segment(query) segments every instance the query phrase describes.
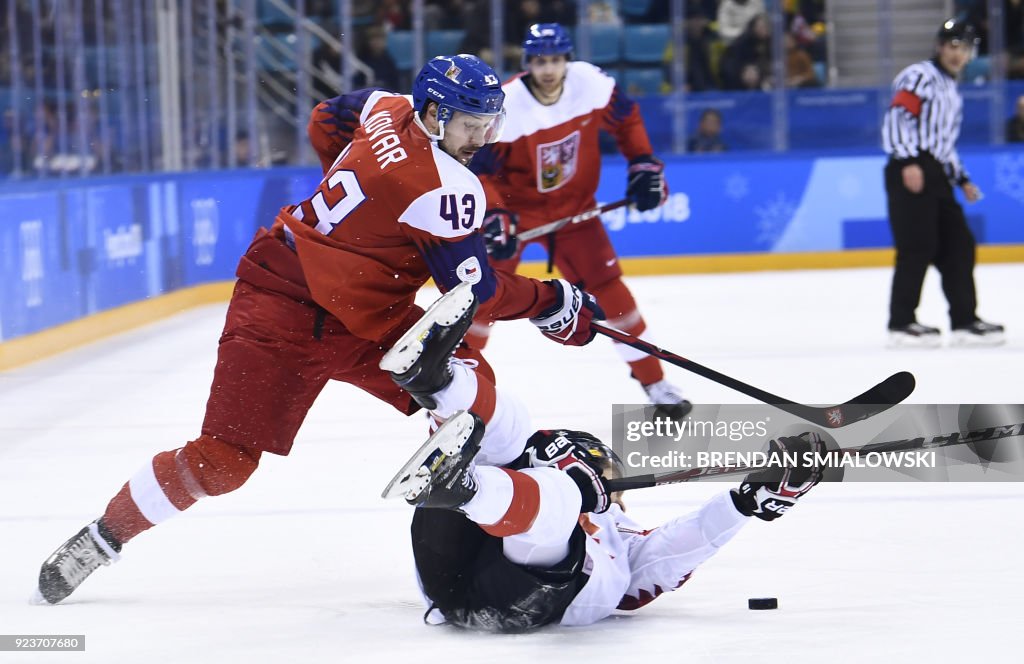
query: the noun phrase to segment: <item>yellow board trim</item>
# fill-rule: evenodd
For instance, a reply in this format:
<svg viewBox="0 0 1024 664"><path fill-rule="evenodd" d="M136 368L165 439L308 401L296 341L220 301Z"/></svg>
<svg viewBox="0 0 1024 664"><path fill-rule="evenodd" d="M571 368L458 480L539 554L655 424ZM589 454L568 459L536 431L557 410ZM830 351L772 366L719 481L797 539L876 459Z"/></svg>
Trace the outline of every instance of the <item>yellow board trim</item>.
<svg viewBox="0 0 1024 664"><path fill-rule="evenodd" d="M112 309L42 331L0 343L0 371L9 370L176 314L186 309L229 300L235 281L199 285ZM852 250L833 252L735 254L638 258L625 258L621 260L623 271L632 276L786 270L878 267L888 267L893 264L894 252L890 249L877 250ZM1024 262L1024 245L987 245L977 248L978 263ZM521 265L519 273L536 278L550 278L544 262L531 262Z"/></svg>
<svg viewBox="0 0 1024 664"><path fill-rule="evenodd" d="M773 270L792 270L891 267L894 263L894 251L890 249L850 250L830 252L728 254L635 258L622 258L621 263L625 275L638 276L675 274L728 273ZM977 259L979 263L1005 263L1024 262L1024 245L988 245L977 247ZM522 264L519 273L536 278L551 278L543 261Z"/></svg>
<svg viewBox="0 0 1024 664"><path fill-rule="evenodd" d="M188 288L108 310L32 334L0 343L0 372L46 358L89 343L172 316L193 307L226 301L230 296L234 285L234 281L212 283Z"/></svg>

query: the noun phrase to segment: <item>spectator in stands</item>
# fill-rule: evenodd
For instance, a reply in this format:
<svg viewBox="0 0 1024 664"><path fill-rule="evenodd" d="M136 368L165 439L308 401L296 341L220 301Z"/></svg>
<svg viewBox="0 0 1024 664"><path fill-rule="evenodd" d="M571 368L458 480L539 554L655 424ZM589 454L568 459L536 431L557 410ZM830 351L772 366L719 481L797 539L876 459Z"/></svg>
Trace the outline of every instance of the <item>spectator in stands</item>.
<svg viewBox="0 0 1024 664"><path fill-rule="evenodd" d="M724 89L737 90L765 90L771 88L771 35L767 15L762 13L751 18L744 32L727 47L722 57L720 65L720 75Z"/></svg>
<svg viewBox="0 0 1024 664"><path fill-rule="evenodd" d="M713 21L717 19L719 0L687 0L686 9L686 18L698 16L704 17L710 21ZM652 4L652 8L660 4L668 9L668 2L659 2L656 0ZM661 22L666 22L670 18L667 14Z"/></svg>
<svg viewBox="0 0 1024 664"><path fill-rule="evenodd" d="M742 35L749 25L753 18L765 12L765 7L762 0L721 0L717 12L718 33L726 43L731 43Z"/></svg>
<svg viewBox="0 0 1024 664"><path fill-rule="evenodd" d="M387 33L384 27L379 24L359 30L360 40L356 45L356 57L365 67L357 67L352 78L353 88L380 87L389 90L398 90L400 81L400 72L387 47ZM342 88L342 56L338 49L324 42L313 52L312 61L316 75L312 77L313 87L315 96L326 99L337 95ZM371 70L368 75L364 68Z"/></svg>
<svg viewBox="0 0 1024 664"><path fill-rule="evenodd" d="M826 60L825 16L824 0L785 0L784 7L787 29L794 37L798 46L808 52L813 61L822 61Z"/></svg>
<svg viewBox="0 0 1024 664"><path fill-rule="evenodd" d="M716 88L717 84L713 72L711 62L711 43L717 38L711 27L712 14L704 13L703 0L689 0L685 22L686 36L686 70L688 91L697 92ZM672 59L672 48L670 43L666 56L669 67Z"/></svg>
<svg viewBox="0 0 1024 664"><path fill-rule="evenodd" d="M1016 112L1008 121L1006 127L1006 142L1024 142L1024 95L1020 95L1016 102Z"/></svg>
<svg viewBox="0 0 1024 664"><path fill-rule="evenodd" d="M336 15L337 5L336 0L306 0L305 5L305 10L306 16L325 18L332 18Z"/></svg>
<svg viewBox="0 0 1024 664"><path fill-rule="evenodd" d="M103 152L103 145L100 139L100 127L99 110L95 99L91 96L86 98L81 106L75 104L69 105L68 128L69 141L68 152L71 157L68 168L83 174L99 170Z"/></svg>
<svg viewBox="0 0 1024 664"><path fill-rule="evenodd" d="M490 65L496 66L496 61L491 45L490 22L490 0L474 0L468 7L464 15L464 25L465 31L464 38L459 47L461 53L474 54ZM518 50L512 47L504 59L505 70L518 71L519 67L518 58ZM511 70L508 66L511 57L514 63Z"/></svg>
<svg viewBox="0 0 1024 664"><path fill-rule="evenodd" d="M788 32L784 35L786 54L786 86L794 88L803 87L817 87L821 84L814 69L813 62L810 55L798 45L797 41L792 32Z"/></svg>
<svg viewBox="0 0 1024 664"><path fill-rule="evenodd" d="M426 0L424 7L424 26L426 30L463 30L467 28L468 15L479 1L467 0Z"/></svg>
<svg viewBox="0 0 1024 664"><path fill-rule="evenodd" d="M957 16L974 27L978 40L975 49L975 56L989 54L989 44L988 5L987 0L966 0L957 3Z"/></svg>
<svg viewBox="0 0 1024 664"><path fill-rule="evenodd" d="M409 3L398 0L380 0L376 10L376 23L388 26L388 29L406 30L410 28Z"/></svg>
<svg viewBox="0 0 1024 664"><path fill-rule="evenodd" d="M549 0L543 3L538 0L520 0L505 2L503 67L506 72L520 71L522 51L520 42L528 27L536 23L554 22L569 26L576 25L576 4L570 0ZM465 37L460 46L460 51L476 55L489 64L495 64L495 59L491 47L491 39L490 0L475 0L466 12Z"/></svg>
<svg viewBox="0 0 1024 664"><path fill-rule="evenodd" d="M540 23L558 23L564 26L571 26L576 24L576 10L575 3L568 0L547 0L543 3L538 0L520 0L516 2L506 2L505 28L505 43L519 45L529 26ZM482 0L487 4L487 0Z"/></svg>
<svg viewBox="0 0 1024 664"><path fill-rule="evenodd" d="M1024 78L1024 0L1004 0L1003 11L1005 46L1008 56L1007 68L1006 77L1015 79Z"/></svg>
<svg viewBox="0 0 1024 664"><path fill-rule="evenodd" d="M685 17L685 45L686 91L691 92L699 92L717 88L718 84L713 70L711 53L712 45L718 38L711 26L714 13L706 13L705 8L708 0L688 0ZM674 57L673 43L670 41L665 51L663 61L664 79L668 81L672 80L671 70ZM667 3L653 2L652 6Z"/></svg>
<svg viewBox="0 0 1024 664"><path fill-rule="evenodd" d="M357 50L357 58L363 62L372 72L372 80L363 72L357 72L353 78L353 88L358 89L373 87L377 87L392 91L399 90L399 70L387 47L387 34L385 28L379 24L363 29L361 42Z"/></svg>
<svg viewBox="0 0 1024 664"><path fill-rule="evenodd" d="M592 0L587 7L588 18L591 24L612 25L621 25L623 21L617 10L615 2L608 0Z"/></svg>
<svg viewBox="0 0 1024 664"><path fill-rule="evenodd" d="M691 153L706 153L723 152L727 148L721 139L722 119L720 113L714 109L707 109L702 112L696 132L688 141L687 150Z"/></svg>
<svg viewBox="0 0 1024 664"><path fill-rule="evenodd" d="M1007 49L1018 49L1024 46L1024 0L1004 0L1003 14L1004 28L1004 44Z"/></svg>
<svg viewBox="0 0 1024 664"><path fill-rule="evenodd" d="M7 109L3 112L2 121L0 124L0 174L5 174L11 172L14 168L15 145L20 139L13 130L14 118L14 109Z"/></svg>
<svg viewBox="0 0 1024 664"><path fill-rule="evenodd" d="M37 107L32 126L27 129L31 139L31 164L44 175L49 171L50 160L54 157L57 151L58 120L56 102L49 100L45 100Z"/></svg>
<svg viewBox="0 0 1024 664"><path fill-rule="evenodd" d="M249 133L245 130L241 130L236 133L233 149L234 151L235 164L239 167L255 166L256 164L250 163L252 158L251 143Z"/></svg>

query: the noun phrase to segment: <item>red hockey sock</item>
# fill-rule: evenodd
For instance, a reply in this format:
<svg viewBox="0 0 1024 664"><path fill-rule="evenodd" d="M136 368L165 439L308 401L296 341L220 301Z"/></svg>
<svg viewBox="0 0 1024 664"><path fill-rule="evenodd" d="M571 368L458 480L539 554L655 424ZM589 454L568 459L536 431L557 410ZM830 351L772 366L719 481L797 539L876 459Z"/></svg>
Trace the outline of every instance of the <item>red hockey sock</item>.
<svg viewBox="0 0 1024 664"><path fill-rule="evenodd" d="M480 526L484 531L495 537L504 537L526 532L532 525L540 510L540 488L536 480L524 473L503 468L501 470L508 474L512 481L513 487L513 493L510 505L503 516L496 523Z"/></svg>
<svg viewBox="0 0 1024 664"><path fill-rule="evenodd" d="M474 320L466 334L463 341L468 347L478 351L484 349L489 339L493 327L493 323L482 322Z"/></svg>
<svg viewBox="0 0 1024 664"><path fill-rule="evenodd" d="M608 324L635 336L643 332L646 328L645 324L632 295L621 279L615 279L605 284L596 287L591 291L606 314Z"/></svg>
<svg viewBox="0 0 1024 664"><path fill-rule="evenodd" d="M483 375L477 373L477 391L476 396L470 410L478 415L485 423L490 421L494 416L497 398L496 391L494 384Z"/></svg>
<svg viewBox="0 0 1024 664"><path fill-rule="evenodd" d="M628 363L631 370L632 376L644 386L646 386L664 379L664 373L660 362L657 358L649 356L639 360Z"/></svg>
<svg viewBox="0 0 1024 664"><path fill-rule="evenodd" d="M126 483L109 503L103 516L103 523L121 543L125 543L140 533L188 508L201 497L226 493L240 487L256 469L261 454L259 450L229 444L209 436L203 436L180 449L159 453Z"/></svg>
<svg viewBox="0 0 1024 664"><path fill-rule="evenodd" d="M646 323L638 310L634 299L626 286L619 278L599 288L595 289L594 293L608 317L607 324L622 330L635 337L641 336L646 330ZM627 352L627 356L632 355L637 359L631 359L627 362L634 378L644 386L660 381L665 377L660 361L652 356L637 357L642 354L638 351Z"/></svg>

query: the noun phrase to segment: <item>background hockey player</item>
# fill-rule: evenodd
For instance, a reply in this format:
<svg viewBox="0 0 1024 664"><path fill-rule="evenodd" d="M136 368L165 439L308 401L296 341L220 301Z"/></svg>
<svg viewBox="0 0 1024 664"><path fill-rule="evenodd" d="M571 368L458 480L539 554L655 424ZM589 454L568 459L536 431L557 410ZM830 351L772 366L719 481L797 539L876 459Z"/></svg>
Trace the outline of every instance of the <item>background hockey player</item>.
<svg viewBox="0 0 1024 664"><path fill-rule="evenodd" d="M144 465L112 498L101 517L81 530L43 563L39 578L40 599L51 604L63 600L97 568L118 559L122 545L144 531L182 512L201 498L235 491L254 473L264 451L286 456L309 409L329 379L349 382L409 415L424 405L441 419L461 408L471 408L489 424L484 457L503 464L519 455L532 429L523 405L495 389L493 373L478 352L463 352L477 369L462 362L439 371L453 349L441 344L444 357L426 356L408 344L392 358L412 370L430 366L424 374L396 372L398 382L378 366L387 349L412 328L420 340L445 331L414 328L424 311L413 303L418 290L431 277L442 290L459 291L445 303L462 311L439 311L459 321L475 301L493 319L530 318L545 334L560 343L582 345L593 339L590 318L603 316L591 297L564 281L544 282L490 270L480 229L485 208L484 193L476 176L465 167L476 151L500 134L504 94L493 70L474 56L459 55L432 59L415 79L412 99L378 90L361 90L321 103L314 111L308 132L324 166L325 178L309 199L281 210L271 229L260 231L237 266L238 279L228 310L201 436L180 448L159 453Z"/></svg>
<svg viewBox="0 0 1024 664"><path fill-rule="evenodd" d="M501 140L479 151L471 165L486 189L488 210L483 227L496 271L514 273L524 248L516 241L516 232L531 229L549 222L593 209L600 171L599 129L605 129L614 136L622 153L628 160L626 195L640 212L662 206L668 196L661 163L655 156L636 103L624 95L612 78L588 62L572 61L573 45L568 32L558 23L530 25L523 43L523 73L503 85L510 114ZM648 329L632 295L622 279L622 269L600 218L585 222L568 225L556 232L533 241L545 243L550 259L566 279L594 294L607 314L609 324L638 337ZM660 361L619 343L615 346L652 403L663 404L671 417L681 418L691 409L676 387L666 381ZM466 340L472 347L483 347L490 332L489 319L479 316Z"/></svg>
<svg viewBox="0 0 1024 664"><path fill-rule="evenodd" d="M591 435L580 431L539 431L532 436L522 457L509 467L480 466L472 462L484 422L468 412L449 418L396 478L408 478L406 499L417 507L410 532L420 585L430 605L426 619L485 631L520 632L549 624L584 625L596 622L616 611L638 609L665 592L679 588L699 565L711 557L753 517L768 521L779 518L822 478L820 465L761 471L748 475L738 488L715 496L697 511L671 520L652 530L633 522L608 490L604 475L618 460L608 447ZM769 452L796 454L800 460L806 452L824 453L826 447L816 433L771 440Z"/></svg>

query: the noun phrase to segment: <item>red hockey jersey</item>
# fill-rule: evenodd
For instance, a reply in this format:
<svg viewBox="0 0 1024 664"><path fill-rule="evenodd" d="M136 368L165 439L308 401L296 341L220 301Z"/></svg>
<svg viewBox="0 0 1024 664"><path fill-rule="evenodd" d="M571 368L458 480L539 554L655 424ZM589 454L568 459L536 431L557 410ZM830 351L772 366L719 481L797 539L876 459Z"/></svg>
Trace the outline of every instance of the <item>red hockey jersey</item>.
<svg viewBox="0 0 1024 664"><path fill-rule="evenodd" d="M310 298L340 320L355 335L376 341L396 331L410 316L417 290L432 276L443 292L464 280L473 283L484 315L496 320L534 316L554 303L554 289L542 282L512 275L497 275L489 268L480 228L485 208L484 191L475 175L431 141L416 120L409 98L369 89L324 102L315 108L309 129L311 140L327 172L311 198L282 209L269 233L294 251L255 251L252 247L239 268L239 277L265 287L281 280L308 290Z"/></svg>

